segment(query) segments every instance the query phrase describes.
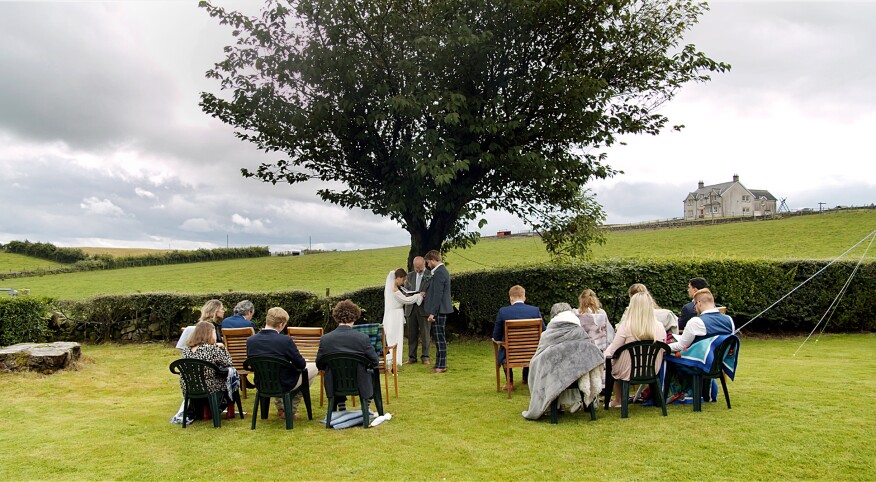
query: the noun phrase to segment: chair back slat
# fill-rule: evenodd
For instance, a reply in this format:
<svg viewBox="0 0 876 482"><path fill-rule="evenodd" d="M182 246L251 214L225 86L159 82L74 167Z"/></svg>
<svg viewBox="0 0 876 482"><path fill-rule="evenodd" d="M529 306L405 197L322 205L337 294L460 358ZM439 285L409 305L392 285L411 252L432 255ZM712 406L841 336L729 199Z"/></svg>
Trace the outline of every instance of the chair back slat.
<svg viewBox="0 0 876 482"><path fill-rule="evenodd" d="M510 320L505 322L505 336L504 343L506 354L506 364L509 368L520 367L528 367L530 362L538 347L543 327L543 321L540 319L527 319L525 320Z"/></svg>
<svg viewBox="0 0 876 482"><path fill-rule="evenodd" d="M622 353L626 352L629 354L631 366L630 379L630 383L645 383L657 377L657 370L658 356L665 351L665 353L669 353L670 349L668 345L659 341L650 341L646 340L629 343L620 348L614 355L614 359L618 359Z"/></svg>
<svg viewBox="0 0 876 482"><path fill-rule="evenodd" d="M237 371L246 371L243 367L243 362L247 359L246 346L246 342L248 338L254 334L254 330L250 327L246 328L238 328L222 329L222 333L226 350L231 358L234 366Z"/></svg>
<svg viewBox="0 0 876 482"><path fill-rule="evenodd" d="M188 358L173 361L170 365L170 371L181 376L185 387L184 393L190 398L207 398L211 392L208 387L207 382L208 374L215 376L215 373L219 370L218 366L212 363L201 360Z"/></svg>
<svg viewBox="0 0 876 482"><path fill-rule="evenodd" d="M303 371L294 367L290 361L278 357L268 356L253 356L245 359L243 363L244 370L255 374L255 382L256 388L260 396L282 398L285 392L282 387L281 382L281 371L286 370L291 370L299 372Z"/></svg>
<svg viewBox="0 0 876 482"><path fill-rule="evenodd" d="M287 327L286 331L292 338L301 355L309 362L314 362L319 348L321 336L325 333L322 327Z"/></svg>

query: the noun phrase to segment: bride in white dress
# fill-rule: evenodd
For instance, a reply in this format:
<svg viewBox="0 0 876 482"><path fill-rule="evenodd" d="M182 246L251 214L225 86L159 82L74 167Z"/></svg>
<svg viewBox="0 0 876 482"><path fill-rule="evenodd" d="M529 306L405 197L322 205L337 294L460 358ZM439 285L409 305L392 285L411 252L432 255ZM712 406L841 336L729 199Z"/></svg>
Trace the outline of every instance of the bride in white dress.
<svg viewBox="0 0 876 482"><path fill-rule="evenodd" d="M404 312L404 305L409 304L421 305L423 298L419 293L407 296L398 288L405 282L407 274L404 269L400 268L389 272L386 281L384 294L385 306L383 321L384 330L388 347L396 344L398 356L395 361L397 365L402 365L402 357L405 319ZM387 363L391 365L392 361L388 359Z"/></svg>

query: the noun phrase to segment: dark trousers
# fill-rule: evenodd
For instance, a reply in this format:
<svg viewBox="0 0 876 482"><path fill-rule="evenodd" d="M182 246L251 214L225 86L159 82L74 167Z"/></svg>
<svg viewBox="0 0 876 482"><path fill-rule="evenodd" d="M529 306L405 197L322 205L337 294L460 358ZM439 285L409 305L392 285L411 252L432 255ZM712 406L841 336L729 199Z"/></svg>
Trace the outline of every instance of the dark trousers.
<svg viewBox="0 0 876 482"><path fill-rule="evenodd" d="M422 313L419 307L414 306L407 318L407 337L409 346L408 355L408 360L412 362L417 362L417 357L418 345L422 344L422 352L421 359L425 361L430 359L429 351L430 349L430 333L428 317Z"/></svg>

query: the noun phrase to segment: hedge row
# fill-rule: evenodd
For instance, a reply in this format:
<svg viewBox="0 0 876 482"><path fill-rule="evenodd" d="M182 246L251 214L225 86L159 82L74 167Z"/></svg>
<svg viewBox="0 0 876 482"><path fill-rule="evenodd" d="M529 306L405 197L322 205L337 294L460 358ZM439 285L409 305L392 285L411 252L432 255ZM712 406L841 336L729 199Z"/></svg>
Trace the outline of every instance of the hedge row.
<svg viewBox="0 0 876 482"><path fill-rule="evenodd" d="M162 253L153 253L134 256L116 257L106 254L87 256L69 265L51 269L46 269L0 274L0 279L9 278L16 278L86 271L162 265L261 257L270 256L270 252L268 247L255 246L257 247L201 249L189 251L173 251ZM28 254L10 250L8 246L13 245L15 249L20 249L16 246L29 242L12 241L6 245L7 251L22 254ZM56 253L65 250L82 251L74 248L56 248ZM54 246L47 243L30 243L31 246Z"/></svg>
<svg viewBox="0 0 876 482"><path fill-rule="evenodd" d="M24 241L11 241L4 245L0 245L1 248L10 253L20 254L47 260L68 264L87 259L88 257L85 252L77 248L60 248L50 243L32 242L26 240Z"/></svg>
<svg viewBox="0 0 876 482"><path fill-rule="evenodd" d="M26 297L9 297L0 299L0 346L6 346L24 342L37 342L44 341L50 334L48 327L49 325L51 300Z"/></svg>
<svg viewBox="0 0 876 482"><path fill-rule="evenodd" d="M511 285L520 284L526 288L528 301L547 314L554 302L568 302L575 307L578 294L585 288L595 289L613 323L617 323L627 303L627 287L638 282L648 286L661 306L678 311L688 300L685 288L690 277L702 276L708 280L719 303L725 305L740 326L828 264L820 261L796 261L792 262L716 260L689 262L649 262L616 261L563 265L549 264L519 267L493 271L463 273L452 276L453 299L459 310L447 321L450 334L489 336L498 308L508 303L507 291ZM329 298L298 291L262 293L232 292L199 295L164 293L100 296L84 301L57 302L57 307L65 316L56 317L51 326L53 339L101 341L171 340L178 335L180 328L197 321L202 304L210 298L222 299L229 311L239 300L250 299L256 307L255 323L263 327L264 314L270 307L281 306L291 313L291 324L297 326L321 326L329 330L335 326L330 319L331 307L341 299L350 298L363 309L363 322L381 322L383 313L383 286L367 288ZM752 323L745 331L775 332L782 331L798 332L811 330L840 291L855 267L852 262L841 262L833 265ZM861 266L830 320L828 330L833 332L876 331L876 262ZM21 333L15 322L3 322L0 336L7 332Z"/></svg>

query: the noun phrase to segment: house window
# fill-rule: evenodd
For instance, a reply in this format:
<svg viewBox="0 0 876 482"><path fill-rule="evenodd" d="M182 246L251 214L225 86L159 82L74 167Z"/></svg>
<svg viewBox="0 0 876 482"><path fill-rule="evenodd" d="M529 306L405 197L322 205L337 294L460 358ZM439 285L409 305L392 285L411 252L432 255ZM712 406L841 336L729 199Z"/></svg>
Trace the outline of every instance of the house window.
<svg viewBox="0 0 876 482"><path fill-rule="evenodd" d="M717 206L713 206L715 207L712 207L712 213L717 213L719 212L719 208Z"/></svg>
<svg viewBox="0 0 876 482"><path fill-rule="evenodd" d="M745 202L747 202L751 200L750 196L746 195L743 195L742 197L742 201Z"/></svg>
<svg viewBox="0 0 876 482"><path fill-rule="evenodd" d="M745 213L749 213L750 212L750 208L746 207L743 207L742 211L745 215Z"/></svg>

